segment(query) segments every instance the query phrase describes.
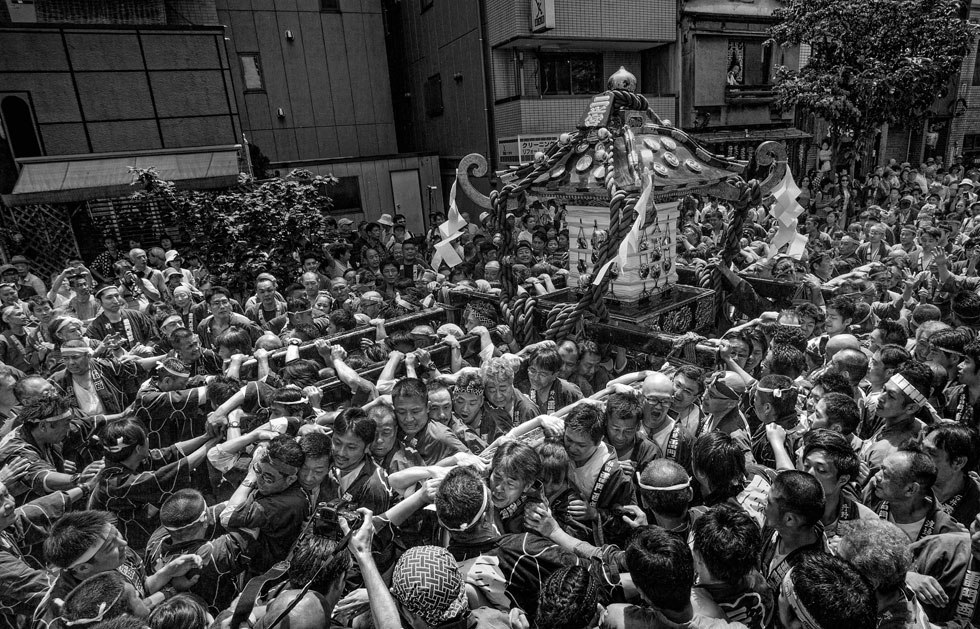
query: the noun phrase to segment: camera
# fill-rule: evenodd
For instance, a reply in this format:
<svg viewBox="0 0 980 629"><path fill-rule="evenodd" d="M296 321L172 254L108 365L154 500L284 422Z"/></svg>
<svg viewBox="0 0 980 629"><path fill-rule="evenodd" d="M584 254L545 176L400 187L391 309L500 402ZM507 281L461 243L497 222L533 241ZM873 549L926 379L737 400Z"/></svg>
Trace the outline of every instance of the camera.
<svg viewBox="0 0 980 629"><path fill-rule="evenodd" d="M536 479L532 484L525 492L527 503L537 503L542 504L546 503L543 483L541 479Z"/></svg>
<svg viewBox="0 0 980 629"><path fill-rule="evenodd" d="M362 515L350 508L350 504L338 497L327 502L320 502L317 506L314 516L312 529L316 534L336 540L340 539L345 535L339 524L341 517L346 521L351 530L356 530L362 525L363 521Z"/></svg>

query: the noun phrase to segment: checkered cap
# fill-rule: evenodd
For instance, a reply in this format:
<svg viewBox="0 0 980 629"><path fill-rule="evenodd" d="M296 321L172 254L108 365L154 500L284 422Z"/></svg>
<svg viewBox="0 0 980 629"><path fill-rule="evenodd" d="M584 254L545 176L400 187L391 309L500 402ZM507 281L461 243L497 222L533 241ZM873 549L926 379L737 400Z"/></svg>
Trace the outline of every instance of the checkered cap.
<svg viewBox="0 0 980 629"><path fill-rule="evenodd" d="M436 626L457 618L467 609L464 583L456 562L452 555L444 548L433 546L416 546L408 549L397 562L392 575L391 590L394 597L408 610L418 615L430 626Z"/></svg>

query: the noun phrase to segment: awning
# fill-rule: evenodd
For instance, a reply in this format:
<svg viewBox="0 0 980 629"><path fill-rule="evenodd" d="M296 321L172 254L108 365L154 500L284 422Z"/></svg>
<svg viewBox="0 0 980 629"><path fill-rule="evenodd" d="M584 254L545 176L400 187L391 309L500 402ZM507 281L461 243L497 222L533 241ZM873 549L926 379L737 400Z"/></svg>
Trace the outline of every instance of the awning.
<svg viewBox="0 0 980 629"><path fill-rule="evenodd" d="M3 200L8 206L73 202L104 198L128 197L138 190L132 184L136 177L128 171L130 167L145 168L153 167L163 180L174 182L181 189L208 189L228 187L236 184L239 173L239 157L240 145L227 145L178 149L31 158L19 159L20 174L12 192L3 196Z"/></svg>
<svg viewBox="0 0 980 629"><path fill-rule="evenodd" d="M724 130L688 133L699 143L713 144L730 143L758 143L769 140L776 141L782 141L812 138L812 135L794 127L784 128L767 128Z"/></svg>

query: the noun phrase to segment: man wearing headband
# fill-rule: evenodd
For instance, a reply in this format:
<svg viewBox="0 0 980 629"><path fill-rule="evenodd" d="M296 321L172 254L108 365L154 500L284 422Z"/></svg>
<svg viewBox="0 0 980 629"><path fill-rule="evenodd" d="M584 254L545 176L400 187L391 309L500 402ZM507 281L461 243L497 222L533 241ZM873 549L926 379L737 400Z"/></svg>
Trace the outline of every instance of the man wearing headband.
<svg viewBox="0 0 980 629"><path fill-rule="evenodd" d="M225 531L218 522L218 516L222 506L209 507L201 493L194 489L181 489L165 500L160 509L160 527L151 535L146 548L146 561L151 573L183 554L195 554L202 559L198 580L189 591L205 600L210 614L216 615L229 606L237 593L237 578L246 568L250 560L249 545L254 541L250 535L241 531Z"/></svg>
<svg viewBox="0 0 980 629"><path fill-rule="evenodd" d="M163 448L175 443L187 440L204 432L208 400L206 385L188 388L189 371L181 360L168 357L158 363L149 382L140 389L134 405L133 413L145 426L150 449Z"/></svg>
<svg viewBox="0 0 980 629"><path fill-rule="evenodd" d="M58 396L50 396L32 400L23 406L18 416L21 424L5 437L0 444L0 464L6 465L16 458L24 459L29 467L19 479L7 481L7 489L22 504L26 501L60 491L65 491L85 485L98 472L98 468L88 468L77 474L68 473L61 447L72 429L72 411L66 398ZM95 422L91 421L79 426L76 431L88 435L95 427Z"/></svg>
<svg viewBox="0 0 980 629"><path fill-rule="evenodd" d="M304 455L298 443L290 436L280 435L269 442L268 446L257 452L246 476L229 500L220 517L220 522L226 529L235 528L258 529L258 536L252 562L250 566L250 575L261 574L278 561L285 559L311 512L311 508L308 497L297 481L299 472L304 462Z"/></svg>
<svg viewBox="0 0 980 629"><path fill-rule="evenodd" d="M765 510L765 530L768 536L764 538L761 556L761 570L774 593L778 593L780 583L787 572L808 552L827 552L826 541L819 523L824 511L825 501L821 485L813 476L796 470L788 470L777 475L770 489Z"/></svg>
<svg viewBox="0 0 980 629"><path fill-rule="evenodd" d="M646 522L656 525L686 541L691 542L690 535L692 522L706 510L702 507L689 508L694 496L691 478L683 467L671 460L660 458L652 461L641 471L634 474L640 506L627 505L622 508L633 515L628 522L633 528L644 526Z"/></svg>
<svg viewBox="0 0 980 629"><path fill-rule="evenodd" d="M823 553L812 553L801 559L796 567L787 573L776 587L779 595L779 614L781 627L805 629L836 629L842 627L853 629L874 629L878 627L877 604L874 592L869 584L851 564L839 558Z"/></svg>
<svg viewBox="0 0 980 629"><path fill-rule="evenodd" d="M929 337L930 349L927 355L927 361L937 364L947 372L947 381L952 382L956 380L959 370L959 365L965 356L964 347L972 340L967 332L951 328L938 331Z"/></svg>
<svg viewBox="0 0 980 629"><path fill-rule="evenodd" d="M608 588L609 583L600 563L579 558L561 548L550 540L533 533L502 535L495 525L495 516L490 491L480 473L471 467L461 466L453 469L445 476L436 493L435 504L439 524L449 537L448 550L459 562L465 581L487 599L489 606L506 612L516 605L533 619L537 606L537 595L542 583L553 572L562 566L581 565L587 567L603 588Z"/></svg>
<svg viewBox="0 0 980 629"><path fill-rule="evenodd" d="M95 292L95 296L99 301L103 311L92 321L87 330L87 334L97 340L102 340L111 335L117 335L121 340L120 346L128 351L142 355L148 355L144 348L157 339L156 326L152 319L144 313L126 308L126 302L115 285L108 285L100 288Z"/></svg>
<svg viewBox="0 0 980 629"><path fill-rule="evenodd" d="M136 380L140 367L152 367L141 362L132 361L123 363L116 360L112 357L94 358L89 344L81 340L70 340L62 344L61 353L65 368L52 375L50 380L68 396L71 406L78 408L84 415L116 414L121 413L133 400L131 382ZM155 363L155 358L148 361Z"/></svg>
<svg viewBox="0 0 980 629"><path fill-rule="evenodd" d="M865 503L875 511L879 517L893 522L914 542L931 535L954 532L965 532L965 528L944 511L932 492L937 478L937 468L931 457L923 452L921 446L913 442L890 454L884 459L881 468L867 488Z"/></svg>
<svg viewBox="0 0 980 629"><path fill-rule="evenodd" d="M719 431L732 436L740 442L746 450L750 450L749 429L745 418L739 409L739 404L747 388L741 376L732 371L718 371L707 378L702 404L705 415L698 429L698 437L708 432Z"/></svg>
<svg viewBox="0 0 980 629"><path fill-rule="evenodd" d="M887 456L897 451L902 444L919 436L923 423L915 417L923 407L929 406L928 396L931 392L932 372L926 365L915 361L909 361L885 383L877 404L877 415L882 419L882 424L875 433L865 441L860 453L862 459L874 473L880 467Z"/></svg>
<svg viewBox="0 0 980 629"><path fill-rule="evenodd" d="M791 460L795 458L799 443L806 431L797 412L797 403L799 392L790 378L782 375L771 374L762 377L753 393L753 404L756 415L761 423L752 436L752 453L757 463L772 469L780 469L774 449L781 449Z"/></svg>

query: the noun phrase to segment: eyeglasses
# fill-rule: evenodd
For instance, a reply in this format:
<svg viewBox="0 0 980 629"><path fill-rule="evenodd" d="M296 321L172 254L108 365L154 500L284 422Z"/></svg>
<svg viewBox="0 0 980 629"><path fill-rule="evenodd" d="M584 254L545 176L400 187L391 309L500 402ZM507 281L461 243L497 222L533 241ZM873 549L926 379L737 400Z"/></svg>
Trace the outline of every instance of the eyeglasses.
<svg viewBox="0 0 980 629"><path fill-rule="evenodd" d="M550 377L555 375L555 372L543 370L538 369L533 367L529 367L527 372L530 377Z"/></svg>
<svg viewBox="0 0 980 629"><path fill-rule="evenodd" d="M651 408L662 410L669 407L673 400L672 397L643 396L646 402Z"/></svg>

